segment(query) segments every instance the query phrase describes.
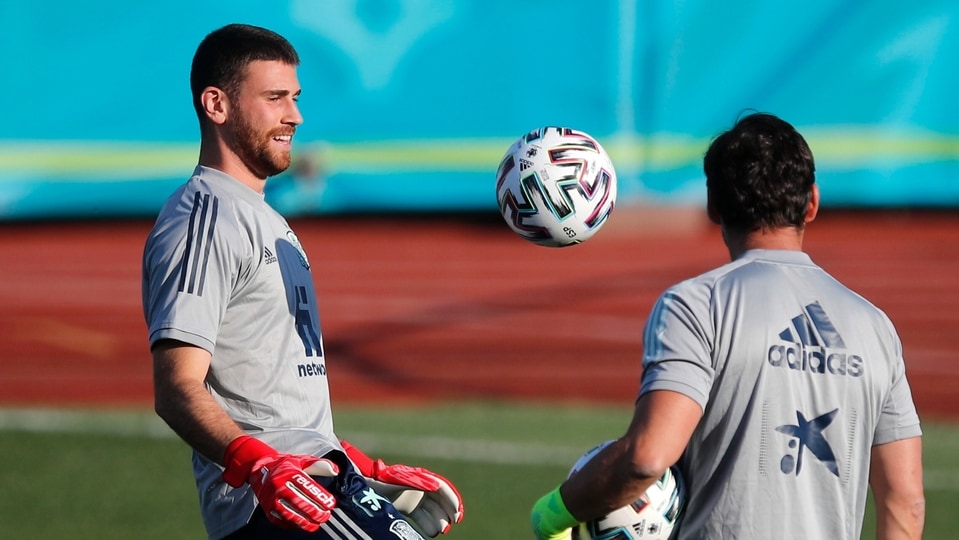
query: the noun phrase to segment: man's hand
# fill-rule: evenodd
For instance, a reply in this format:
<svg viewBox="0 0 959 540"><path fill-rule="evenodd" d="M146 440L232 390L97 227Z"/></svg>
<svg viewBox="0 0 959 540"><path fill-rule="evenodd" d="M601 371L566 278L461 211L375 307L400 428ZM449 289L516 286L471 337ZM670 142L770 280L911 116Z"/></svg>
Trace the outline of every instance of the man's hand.
<svg viewBox="0 0 959 540"><path fill-rule="evenodd" d="M536 540L569 540L571 536L571 528L579 522L569 513L561 496L558 487L552 491L540 498L534 506L531 513L531 524Z"/></svg>
<svg viewBox="0 0 959 540"><path fill-rule="evenodd" d="M311 474L319 476L336 476L339 471L337 466L329 460L309 456L282 454L258 439L246 435L237 438L229 446L225 454L223 479L232 487L241 487L245 482L249 484L268 518L274 524L283 528L297 527L308 532L314 532L330 518L330 513L336 506L336 500L324 487L311 478Z"/></svg>
<svg viewBox="0 0 959 540"><path fill-rule="evenodd" d="M412 521L428 536L434 537L441 533L446 534L452 525L461 521L465 512L462 499L455 487L446 478L425 469L403 465L386 465L381 459L374 460L346 441L341 441L347 455L372 488L380 494L390 499L395 507Z"/></svg>

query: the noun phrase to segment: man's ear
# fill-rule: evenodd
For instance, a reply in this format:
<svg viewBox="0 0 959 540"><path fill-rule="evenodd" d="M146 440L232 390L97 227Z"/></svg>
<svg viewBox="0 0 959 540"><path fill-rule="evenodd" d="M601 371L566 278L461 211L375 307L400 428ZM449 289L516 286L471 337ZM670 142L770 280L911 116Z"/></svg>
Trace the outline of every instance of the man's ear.
<svg viewBox="0 0 959 540"><path fill-rule="evenodd" d="M711 194L707 190L707 203L706 208L708 217L713 224L721 225L721 217L716 207Z"/></svg>
<svg viewBox="0 0 959 540"><path fill-rule="evenodd" d="M810 200L807 206L804 223L810 223L816 218L820 205L820 195L817 183L813 184L811 189Z"/></svg>
<svg viewBox="0 0 959 540"><path fill-rule="evenodd" d="M230 106L229 99L224 91L216 87L210 86L203 90L200 97L200 102L207 117L211 122L217 125L222 125L227 121L229 114Z"/></svg>

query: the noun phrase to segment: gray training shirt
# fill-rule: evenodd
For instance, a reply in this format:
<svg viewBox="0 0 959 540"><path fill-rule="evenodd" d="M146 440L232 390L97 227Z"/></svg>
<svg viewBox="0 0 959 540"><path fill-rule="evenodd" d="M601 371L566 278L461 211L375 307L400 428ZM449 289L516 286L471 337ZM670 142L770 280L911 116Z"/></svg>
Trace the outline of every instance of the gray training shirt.
<svg viewBox="0 0 959 540"><path fill-rule="evenodd" d="M658 300L645 327L642 393L668 389L690 396L705 410L680 463L690 494L678 539L734 538L741 540L796 539L859 540L865 508L872 446L921 435L919 421L905 375L901 343L892 324L883 312L827 274L803 252L752 250L731 263L670 288Z"/></svg>
<svg viewBox="0 0 959 540"><path fill-rule="evenodd" d="M333 429L323 344L309 260L286 220L266 203L263 196L218 170L198 166L189 181L171 196L162 209L145 245L142 284L143 304L151 345L162 339L173 339L203 348L213 355L205 384L217 402L247 432L283 452L321 456L340 446ZM194 452L193 465L204 521L210 538L220 538L245 524L255 508L255 497L247 485L233 490L221 480L222 467Z"/></svg>

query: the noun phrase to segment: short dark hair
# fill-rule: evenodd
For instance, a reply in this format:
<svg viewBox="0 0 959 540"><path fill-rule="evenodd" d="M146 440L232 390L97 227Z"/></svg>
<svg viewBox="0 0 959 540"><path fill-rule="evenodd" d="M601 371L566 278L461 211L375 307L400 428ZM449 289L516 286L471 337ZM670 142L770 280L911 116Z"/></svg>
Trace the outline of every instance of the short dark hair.
<svg viewBox="0 0 959 540"><path fill-rule="evenodd" d="M193 58L190 77L190 82L194 107L202 128L205 116L200 99L203 89L211 86L222 89L229 97L234 98L244 77L247 65L254 61L279 61L295 66L299 66L299 57L293 46L282 36L268 29L244 24L230 24L208 34L199 45Z"/></svg>
<svg viewBox="0 0 959 540"><path fill-rule="evenodd" d="M719 135L709 147L703 160L710 206L724 226L741 231L765 230L791 226L802 228L815 181L815 167L812 153L802 135L789 123L771 114L755 113L743 117L729 130Z"/></svg>

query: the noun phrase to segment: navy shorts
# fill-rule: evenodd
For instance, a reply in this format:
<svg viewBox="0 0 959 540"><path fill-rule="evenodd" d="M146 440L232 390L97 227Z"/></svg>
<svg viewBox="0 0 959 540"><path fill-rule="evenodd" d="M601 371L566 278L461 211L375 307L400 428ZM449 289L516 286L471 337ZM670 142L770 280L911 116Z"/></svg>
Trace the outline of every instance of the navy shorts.
<svg viewBox="0 0 959 540"><path fill-rule="evenodd" d="M311 533L297 529L282 529L272 524L259 506L247 525L228 536L223 540L312 540L316 539L343 540L424 540L422 536L415 530L393 506L389 500L377 494L356 471L343 453L336 451L325 456L340 467L340 474L335 477L313 477L337 498L337 506L330 518L318 531Z"/></svg>

